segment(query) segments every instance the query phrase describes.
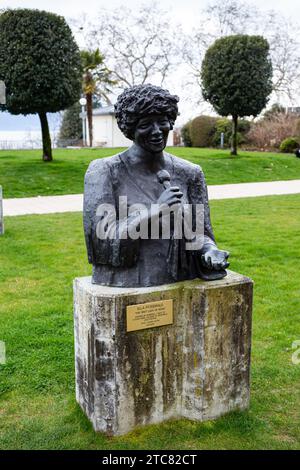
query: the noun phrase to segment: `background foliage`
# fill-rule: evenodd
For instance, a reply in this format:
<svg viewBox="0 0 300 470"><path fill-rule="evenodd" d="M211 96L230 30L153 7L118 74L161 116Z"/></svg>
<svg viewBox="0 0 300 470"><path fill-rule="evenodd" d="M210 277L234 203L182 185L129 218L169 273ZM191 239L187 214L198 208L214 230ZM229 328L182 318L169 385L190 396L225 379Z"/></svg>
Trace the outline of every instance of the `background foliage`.
<svg viewBox="0 0 300 470"><path fill-rule="evenodd" d="M81 107L78 101L70 107L64 111L63 117L60 129L59 138L59 146L73 145L79 142L82 138L82 121L79 115L81 111Z"/></svg>

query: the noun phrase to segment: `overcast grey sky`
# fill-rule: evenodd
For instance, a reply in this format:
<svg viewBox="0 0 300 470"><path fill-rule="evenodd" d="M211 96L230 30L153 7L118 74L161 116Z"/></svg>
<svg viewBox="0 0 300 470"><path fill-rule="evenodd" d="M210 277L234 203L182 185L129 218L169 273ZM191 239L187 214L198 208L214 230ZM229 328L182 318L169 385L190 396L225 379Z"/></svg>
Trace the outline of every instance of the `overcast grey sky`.
<svg viewBox="0 0 300 470"><path fill-rule="evenodd" d="M5 7L16 8L36 8L54 12L62 15L66 17L76 17L83 13L86 13L93 16L104 8L112 8L121 7L125 5L130 8L138 7L143 3L147 3L147 0L115 0L89 0L85 2L82 0L0 0L0 9ZM170 17L176 22L180 23L187 32L192 27L201 24L200 17L200 11L204 9L210 2L210 0L158 0L158 4L169 12ZM300 17L300 4L299 0L245 0L247 3L252 4L260 9L268 10L272 9L282 13L286 16L293 18L297 21ZM196 107L194 112L186 105L181 101L181 119L183 120L193 116L197 111ZM4 113L0 113L0 120L1 128L3 128L5 118ZM12 122L9 126L11 129ZM40 125L36 122L36 126ZM14 117L15 121L18 118Z"/></svg>
<svg viewBox="0 0 300 470"><path fill-rule="evenodd" d="M89 0L85 2L81 0L0 0L0 8L6 7L15 8L19 7L28 8L37 8L55 12L65 16L75 16L83 12L91 13L100 11L102 7L109 8L113 8L119 6L124 5L124 0ZM160 0L159 4L168 9L174 20L181 22L186 27L197 22L197 12L206 7L210 0ZM261 9L273 9L281 12L296 19L300 18L300 0L247 0L247 3L253 4ZM129 7L139 6L142 3L147 3L147 1L137 0L126 0L125 4Z"/></svg>

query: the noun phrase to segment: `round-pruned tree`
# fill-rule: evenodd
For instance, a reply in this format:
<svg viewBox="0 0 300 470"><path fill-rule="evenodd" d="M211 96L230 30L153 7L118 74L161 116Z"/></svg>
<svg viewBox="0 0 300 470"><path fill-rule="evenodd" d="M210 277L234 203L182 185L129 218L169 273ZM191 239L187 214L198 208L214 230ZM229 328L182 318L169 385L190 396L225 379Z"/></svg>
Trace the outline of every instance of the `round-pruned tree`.
<svg viewBox="0 0 300 470"><path fill-rule="evenodd" d="M81 59L79 50L71 31L64 18L55 14L44 11L27 9L11 9L0 12L0 79L5 81L7 94L6 103L2 108L13 114L38 114L40 118L43 144L43 161L52 161L52 154L51 141L47 117L46 113L60 111L72 105L80 96L82 81Z"/></svg>
<svg viewBox="0 0 300 470"><path fill-rule="evenodd" d="M223 116L232 115L232 126L231 155L237 155L237 126L239 117L250 116L257 116L267 104L269 96L272 90L272 65L269 56L269 45L266 39L260 36L238 35L219 38L206 52L202 65L201 71L202 91L204 98L211 103L217 113Z"/></svg>

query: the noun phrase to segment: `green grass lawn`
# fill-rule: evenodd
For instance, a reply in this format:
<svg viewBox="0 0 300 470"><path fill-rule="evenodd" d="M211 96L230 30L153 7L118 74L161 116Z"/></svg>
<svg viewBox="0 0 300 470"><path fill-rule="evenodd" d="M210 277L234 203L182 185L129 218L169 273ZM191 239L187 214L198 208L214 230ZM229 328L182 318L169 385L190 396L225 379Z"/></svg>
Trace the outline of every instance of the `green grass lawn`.
<svg viewBox="0 0 300 470"><path fill-rule="evenodd" d="M6 218L6 233L0 240L0 340L5 341L7 350L7 363L0 366L0 449L265 449L300 449L300 365L292 364L292 342L300 339L299 213L300 195L291 196L215 201L211 204L213 221L220 247L231 250L231 268L253 278L255 283L252 367L251 403L249 411L232 413L217 420L203 423L180 420L139 429L123 437L110 438L94 433L89 423L75 402L73 344L72 281L74 277L87 275L92 271L86 261L81 217L80 213L16 217Z"/></svg>
<svg viewBox="0 0 300 470"><path fill-rule="evenodd" d="M112 155L122 149L62 149L54 150L54 161L50 163L41 162L41 150L26 151L0 150L0 185L2 185L5 198L61 194L74 194L83 192L83 182L84 174L90 161L94 159ZM205 173L208 184L218 184L296 179L300 179L300 160L292 154L281 154L257 152L241 152L238 157L230 156L228 150L224 150L192 148L175 148L167 149L175 155L201 165Z"/></svg>

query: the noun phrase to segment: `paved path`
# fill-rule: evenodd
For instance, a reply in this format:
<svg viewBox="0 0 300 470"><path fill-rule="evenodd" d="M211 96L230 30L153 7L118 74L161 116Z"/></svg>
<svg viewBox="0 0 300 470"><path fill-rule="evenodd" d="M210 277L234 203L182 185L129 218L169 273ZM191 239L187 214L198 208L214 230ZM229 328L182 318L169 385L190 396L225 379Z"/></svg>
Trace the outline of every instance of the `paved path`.
<svg viewBox="0 0 300 470"><path fill-rule="evenodd" d="M26 198L3 199L3 209L4 215L9 216L32 214L63 213L61 212L75 212L82 211L82 205L83 197L80 193L75 195L49 196ZM288 181L265 182L259 183L250 183L232 184L208 186L209 200L218 199L239 198L272 195L279 195L300 193L300 180L292 180Z"/></svg>
<svg viewBox="0 0 300 470"><path fill-rule="evenodd" d="M222 199L237 198L252 197L272 195L279 195L300 193L300 180L291 180L289 181L280 181L266 182L250 183L232 184L209 186L208 189L210 199Z"/></svg>
<svg viewBox="0 0 300 470"><path fill-rule="evenodd" d="M42 196L26 198L3 199L3 209L4 215L9 216L32 214L44 214L68 212L75 212L82 211L83 201L83 195L79 194L73 195L51 196Z"/></svg>

